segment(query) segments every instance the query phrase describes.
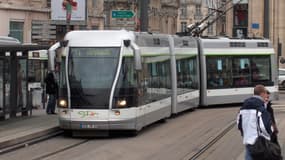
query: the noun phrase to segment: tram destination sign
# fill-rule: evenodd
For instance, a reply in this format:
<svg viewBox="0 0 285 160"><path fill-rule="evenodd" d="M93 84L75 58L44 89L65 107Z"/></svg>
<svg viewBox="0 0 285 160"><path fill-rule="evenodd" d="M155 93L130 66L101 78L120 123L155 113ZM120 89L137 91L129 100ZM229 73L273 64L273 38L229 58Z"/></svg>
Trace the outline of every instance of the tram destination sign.
<svg viewBox="0 0 285 160"><path fill-rule="evenodd" d="M135 13L131 10L112 10L112 18L131 18L135 16Z"/></svg>

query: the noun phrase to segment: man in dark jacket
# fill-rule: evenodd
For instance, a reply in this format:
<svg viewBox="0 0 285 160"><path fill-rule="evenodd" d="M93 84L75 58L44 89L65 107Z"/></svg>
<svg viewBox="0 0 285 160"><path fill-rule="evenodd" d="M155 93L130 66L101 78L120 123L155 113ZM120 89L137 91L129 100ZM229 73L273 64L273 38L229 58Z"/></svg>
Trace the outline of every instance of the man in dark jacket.
<svg viewBox="0 0 285 160"><path fill-rule="evenodd" d="M258 136L259 135L260 135L269 140L270 140L272 134L271 127L272 123L271 122L271 118L269 114L266 110L264 106L264 101L266 94L266 90L264 86L262 85L257 85L254 89L254 95L244 101L243 105L240 110L237 118L237 122L239 130L240 130L243 137L243 143L245 146L245 160L252 160L252 158L250 154L248 149L248 145L250 145L254 144ZM257 125L257 119L260 125L260 129L258 132Z"/></svg>
<svg viewBox="0 0 285 160"><path fill-rule="evenodd" d="M277 144L278 146L279 144L277 139L277 135L279 131L278 130L275 119L274 112L273 107L272 109L272 104L270 100L270 93L267 89L267 93L264 100L265 100L265 107L266 109L269 113L271 117L272 121L272 123L273 133L271 137L271 141Z"/></svg>
<svg viewBox="0 0 285 160"><path fill-rule="evenodd" d="M55 114L56 97L57 97L58 90L58 86L54 78L54 76L52 72L49 72L46 78L45 77L46 88L46 92L49 96L47 108L46 110L47 114Z"/></svg>

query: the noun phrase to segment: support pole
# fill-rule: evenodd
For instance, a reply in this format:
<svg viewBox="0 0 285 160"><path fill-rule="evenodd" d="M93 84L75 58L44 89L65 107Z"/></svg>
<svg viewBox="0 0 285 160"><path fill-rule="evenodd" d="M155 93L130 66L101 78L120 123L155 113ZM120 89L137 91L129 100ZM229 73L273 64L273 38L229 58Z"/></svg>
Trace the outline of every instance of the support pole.
<svg viewBox="0 0 285 160"><path fill-rule="evenodd" d="M269 15L270 13L269 8L270 10L270 5L269 0L264 0L264 38L268 38L269 40L269 28L270 30L269 25L269 19L270 15Z"/></svg>
<svg viewBox="0 0 285 160"><path fill-rule="evenodd" d="M140 0L140 19L141 23L140 28L141 26L140 30L143 32L147 32L148 30L148 14L149 0Z"/></svg>

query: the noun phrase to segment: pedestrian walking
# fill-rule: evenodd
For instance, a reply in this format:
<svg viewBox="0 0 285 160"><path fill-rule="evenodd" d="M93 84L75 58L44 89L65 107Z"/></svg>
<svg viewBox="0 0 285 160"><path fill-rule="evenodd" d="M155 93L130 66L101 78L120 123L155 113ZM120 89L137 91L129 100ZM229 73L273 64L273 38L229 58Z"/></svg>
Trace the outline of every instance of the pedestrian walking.
<svg viewBox="0 0 285 160"><path fill-rule="evenodd" d="M57 98L58 90L58 86L55 80L54 76L52 72L50 72L47 75L46 79L45 77L46 88L46 92L48 95L49 96L48 103L46 110L46 113L49 114L55 114L56 98Z"/></svg>
<svg viewBox="0 0 285 160"><path fill-rule="evenodd" d="M278 146L279 144L277 138L278 133L279 133L276 123L274 113L274 111L272 107L272 103L270 99L270 93L267 89L266 94L264 101L265 99L265 107L266 109L269 113L271 117L272 121L272 125L273 133L271 137L271 141L277 144Z"/></svg>
<svg viewBox="0 0 285 160"><path fill-rule="evenodd" d="M253 145L259 135L263 136L265 139L270 140L272 135L271 126L272 126L270 114L266 111L264 104L265 103L264 99L266 98L267 94L265 87L262 85L257 85L254 89L254 95L251 97L245 100L238 114L237 120L238 128L240 131L243 138L243 143L245 146L245 160L253 160L253 159L250 152L249 151L249 145ZM260 128L256 125L259 124Z"/></svg>

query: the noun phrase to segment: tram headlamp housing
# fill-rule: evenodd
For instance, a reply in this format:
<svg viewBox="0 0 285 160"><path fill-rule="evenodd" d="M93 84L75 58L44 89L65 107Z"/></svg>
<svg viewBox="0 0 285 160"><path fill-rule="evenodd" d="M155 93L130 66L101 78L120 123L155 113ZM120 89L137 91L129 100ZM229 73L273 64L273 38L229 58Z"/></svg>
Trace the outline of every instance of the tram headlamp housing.
<svg viewBox="0 0 285 160"><path fill-rule="evenodd" d="M124 99L121 99L117 101L117 107L120 108L126 107L127 103L128 102Z"/></svg>
<svg viewBox="0 0 285 160"><path fill-rule="evenodd" d="M59 103L59 107L63 108L67 108L68 107L67 102L65 99L60 99L58 103Z"/></svg>

